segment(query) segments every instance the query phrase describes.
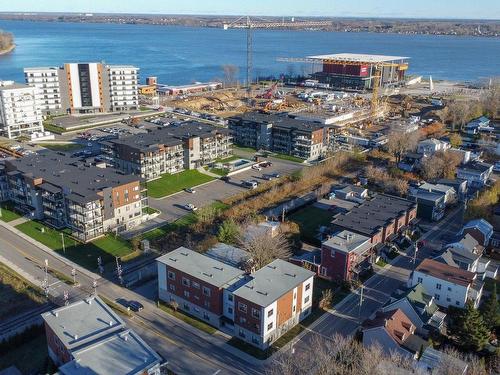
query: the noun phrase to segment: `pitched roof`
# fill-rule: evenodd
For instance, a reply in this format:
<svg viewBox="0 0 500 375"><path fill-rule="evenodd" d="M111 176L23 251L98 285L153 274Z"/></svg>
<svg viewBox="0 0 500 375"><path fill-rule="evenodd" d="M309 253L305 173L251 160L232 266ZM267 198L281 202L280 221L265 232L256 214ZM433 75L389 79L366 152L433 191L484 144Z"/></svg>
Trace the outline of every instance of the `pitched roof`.
<svg viewBox="0 0 500 375"><path fill-rule="evenodd" d="M463 233L464 229L472 229L474 228L479 230L486 236L490 236L493 232L493 227L489 222L482 218L479 219L471 220L462 227L461 233Z"/></svg>
<svg viewBox="0 0 500 375"><path fill-rule="evenodd" d="M156 259L156 261L174 269L178 270L198 279L208 284L221 288L244 274L244 271L186 248L181 247Z"/></svg>
<svg viewBox="0 0 500 375"><path fill-rule="evenodd" d="M416 267L415 272L418 272L430 275L430 276L453 283L458 285L467 286L473 283L476 275L472 272L466 271L440 262L435 260L429 259L425 259Z"/></svg>
<svg viewBox="0 0 500 375"><path fill-rule="evenodd" d="M457 242L451 243L446 245L447 249L451 251L452 253L469 259L474 260L480 257L482 251L482 247L477 240L468 233L467 233Z"/></svg>
<svg viewBox="0 0 500 375"><path fill-rule="evenodd" d="M380 327L384 327L389 335L400 345L411 335L414 328L413 324L411 322L401 309L397 309L384 312L377 311L375 319L367 320L362 324L365 329Z"/></svg>
<svg viewBox="0 0 500 375"><path fill-rule="evenodd" d="M389 306L395 302L402 299L407 299L412 306L413 306L415 311L419 316L423 323L427 323L432 316L438 309L438 307L434 301L432 296L426 293L425 289L421 283L415 284L415 286L403 289L398 290L391 296L391 300L385 306Z"/></svg>

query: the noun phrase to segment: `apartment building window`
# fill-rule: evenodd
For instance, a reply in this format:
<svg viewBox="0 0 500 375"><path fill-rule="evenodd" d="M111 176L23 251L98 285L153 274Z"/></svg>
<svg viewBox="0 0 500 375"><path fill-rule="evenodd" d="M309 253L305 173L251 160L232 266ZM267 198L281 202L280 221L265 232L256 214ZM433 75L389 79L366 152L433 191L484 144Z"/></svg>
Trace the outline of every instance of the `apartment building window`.
<svg viewBox="0 0 500 375"><path fill-rule="evenodd" d="M239 302L238 305L238 310L245 313L247 312L247 305L243 303Z"/></svg>
<svg viewBox="0 0 500 375"><path fill-rule="evenodd" d="M310 296L307 296L304 300L304 304L308 303L309 302Z"/></svg>
<svg viewBox="0 0 500 375"><path fill-rule="evenodd" d="M183 277L182 279L182 283L183 285L188 287L190 286L190 282L187 278Z"/></svg>
<svg viewBox="0 0 500 375"><path fill-rule="evenodd" d="M208 314L204 312L203 314L203 318L208 321L210 320L209 315Z"/></svg>
<svg viewBox="0 0 500 375"><path fill-rule="evenodd" d="M311 285L309 284L311 283L307 284L305 287L305 290L308 291L309 290Z"/></svg>
<svg viewBox="0 0 500 375"><path fill-rule="evenodd" d="M246 322L246 318L244 317L240 317L240 319L239 319L241 324L245 324Z"/></svg>
<svg viewBox="0 0 500 375"><path fill-rule="evenodd" d="M203 287L202 290L203 295L208 296L206 297L210 297L211 296L211 292L209 288L205 287Z"/></svg>
<svg viewBox="0 0 500 375"><path fill-rule="evenodd" d="M209 301L205 301L204 304L205 308L210 309L210 302Z"/></svg>
<svg viewBox="0 0 500 375"><path fill-rule="evenodd" d="M243 330L241 328L239 331L239 336L243 338L245 338L245 334Z"/></svg>
<svg viewBox="0 0 500 375"><path fill-rule="evenodd" d="M170 271L168 271L168 278L172 280L175 280L175 276L176 276L174 272Z"/></svg>
<svg viewBox="0 0 500 375"><path fill-rule="evenodd" d="M252 336L252 343L257 344L259 344L259 341L257 337L256 336Z"/></svg>
<svg viewBox="0 0 500 375"><path fill-rule="evenodd" d="M460 302L458 301L456 301L456 305L459 306L460 304Z"/></svg>
<svg viewBox="0 0 500 375"><path fill-rule="evenodd" d="M273 322L270 322L267 327L267 329L268 331L272 329L273 327Z"/></svg>
<svg viewBox="0 0 500 375"><path fill-rule="evenodd" d="M434 295L435 299L439 301L440 299L440 295L438 294L436 294Z"/></svg>
<svg viewBox="0 0 500 375"><path fill-rule="evenodd" d="M451 302L451 298L447 297L447 302Z"/></svg>
<svg viewBox="0 0 500 375"><path fill-rule="evenodd" d="M233 308L232 307L228 307L227 311L229 314L233 314Z"/></svg>
<svg viewBox="0 0 500 375"><path fill-rule="evenodd" d="M184 297L189 298L190 296L190 295L189 291L184 291Z"/></svg>
<svg viewBox="0 0 500 375"><path fill-rule="evenodd" d="M228 294L228 301L232 302L233 300L233 295L232 294Z"/></svg>
<svg viewBox="0 0 500 375"><path fill-rule="evenodd" d="M450 287L447 288L449 292L450 291L453 289Z"/></svg>
<svg viewBox="0 0 500 375"><path fill-rule="evenodd" d="M321 275L323 276L327 276L327 268L325 267L321 267L320 272Z"/></svg>
<svg viewBox="0 0 500 375"><path fill-rule="evenodd" d="M423 281L424 280L420 277L418 277L417 280L418 283L422 283Z"/></svg>
<svg viewBox="0 0 500 375"><path fill-rule="evenodd" d="M193 281L192 283L192 287L198 289L200 288L200 284L196 282Z"/></svg>
<svg viewBox="0 0 500 375"><path fill-rule="evenodd" d="M171 291L175 292L175 285L171 284L169 284L169 287Z"/></svg>
<svg viewBox="0 0 500 375"><path fill-rule="evenodd" d="M184 310L189 311L190 311L190 308L188 304L186 303L184 303L183 306Z"/></svg>
<svg viewBox="0 0 500 375"><path fill-rule="evenodd" d="M441 290L442 285L438 283L437 282L436 287L437 290Z"/></svg>
<svg viewBox="0 0 500 375"><path fill-rule="evenodd" d="M260 311L254 308L252 308L252 317L259 319L260 317Z"/></svg>
<svg viewBox="0 0 500 375"><path fill-rule="evenodd" d="M270 317L273 315L274 311L273 309L270 309L268 312L267 316Z"/></svg>

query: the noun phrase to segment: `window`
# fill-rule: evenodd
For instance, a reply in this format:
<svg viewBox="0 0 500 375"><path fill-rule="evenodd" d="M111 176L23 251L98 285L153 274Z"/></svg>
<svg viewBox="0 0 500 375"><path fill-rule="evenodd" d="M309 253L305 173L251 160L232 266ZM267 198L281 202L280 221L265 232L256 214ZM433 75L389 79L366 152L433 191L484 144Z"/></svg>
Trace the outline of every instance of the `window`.
<svg viewBox="0 0 500 375"><path fill-rule="evenodd" d="M182 283L184 286L188 286L188 287L190 286L190 282L187 278L183 277L182 279Z"/></svg>
<svg viewBox="0 0 500 375"><path fill-rule="evenodd" d="M435 299L439 301L440 299L440 295L438 294L436 294L434 295Z"/></svg>
<svg viewBox="0 0 500 375"><path fill-rule="evenodd" d="M188 304L186 303L184 303L183 306L184 310L189 311L190 311L190 308Z"/></svg>
<svg viewBox="0 0 500 375"><path fill-rule="evenodd" d="M270 311L269 309L267 316L270 317L272 316L274 312L272 308Z"/></svg>
<svg viewBox="0 0 500 375"><path fill-rule="evenodd" d="M243 330L241 328L239 331L239 336L243 338L245 338L245 334Z"/></svg>
<svg viewBox="0 0 500 375"><path fill-rule="evenodd" d="M418 283L422 283L423 281L424 280L420 277L418 277L417 280Z"/></svg>
<svg viewBox="0 0 500 375"><path fill-rule="evenodd" d="M190 294L189 291L184 291L184 296L187 298L189 298Z"/></svg>
<svg viewBox="0 0 500 375"><path fill-rule="evenodd" d="M437 282L436 287L437 290L441 290L442 285L438 283Z"/></svg>
<svg viewBox="0 0 500 375"><path fill-rule="evenodd" d="M209 288L205 287L202 288L203 295L208 296L206 297L210 297L211 296L211 292Z"/></svg>
<svg viewBox="0 0 500 375"><path fill-rule="evenodd" d="M238 305L238 310L245 313L247 312L247 305L243 303L239 302Z"/></svg>
<svg viewBox="0 0 500 375"><path fill-rule="evenodd" d="M459 306L460 304L460 302L458 301L456 301L456 305Z"/></svg>
<svg viewBox="0 0 500 375"><path fill-rule="evenodd" d="M257 337L256 336L252 336L252 343L257 344L259 344L259 341Z"/></svg>
<svg viewBox="0 0 500 375"><path fill-rule="evenodd" d="M171 291L175 291L175 285L171 284L169 284L169 287Z"/></svg>
<svg viewBox="0 0 500 375"><path fill-rule="evenodd" d="M453 289L450 287L448 287L448 291L451 291Z"/></svg>
<svg viewBox="0 0 500 375"><path fill-rule="evenodd" d="M210 319L207 313L204 312L203 314L203 318L208 321L210 320Z"/></svg>
<svg viewBox="0 0 500 375"><path fill-rule="evenodd" d="M200 284L196 282L193 281L191 285L193 286L191 287L198 289L200 288Z"/></svg>
<svg viewBox="0 0 500 375"><path fill-rule="evenodd" d="M254 308L252 308L252 317L257 318L257 319L260 318L260 311Z"/></svg>
<svg viewBox="0 0 500 375"><path fill-rule="evenodd" d="M320 272L321 275L323 276L327 276L327 268L325 267L321 267Z"/></svg>
<svg viewBox="0 0 500 375"><path fill-rule="evenodd" d="M294 304L292 309L293 313L295 313L296 309L296 307Z"/></svg>
<svg viewBox="0 0 500 375"><path fill-rule="evenodd" d="M233 295L232 294L228 294L228 301L231 301L232 303L233 299Z"/></svg>
<svg viewBox="0 0 500 375"><path fill-rule="evenodd" d="M175 273L171 271L168 271L168 278L172 280L175 280Z"/></svg>
<svg viewBox="0 0 500 375"><path fill-rule="evenodd" d="M304 300L304 304L308 303L310 298L308 295Z"/></svg>
<svg viewBox="0 0 500 375"><path fill-rule="evenodd" d="M240 317L240 323L245 324L246 322L246 318L242 317Z"/></svg>
<svg viewBox="0 0 500 375"><path fill-rule="evenodd" d="M272 329L273 327L273 322L270 322L267 327L267 329L268 331Z"/></svg>
<svg viewBox="0 0 500 375"><path fill-rule="evenodd" d="M229 314L233 314L233 308L232 307L228 307L227 311Z"/></svg>
<svg viewBox="0 0 500 375"><path fill-rule="evenodd" d="M334 258L335 256L335 250L331 250L331 257Z"/></svg>
<svg viewBox="0 0 500 375"><path fill-rule="evenodd" d="M305 290L308 291L310 288L310 284L308 284L305 286Z"/></svg>
<svg viewBox="0 0 500 375"><path fill-rule="evenodd" d="M447 299L447 302L451 302L451 298L447 297L446 301Z"/></svg>
<svg viewBox="0 0 500 375"><path fill-rule="evenodd" d="M205 308L210 309L210 302L209 301L205 301L204 304Z"/></svg>

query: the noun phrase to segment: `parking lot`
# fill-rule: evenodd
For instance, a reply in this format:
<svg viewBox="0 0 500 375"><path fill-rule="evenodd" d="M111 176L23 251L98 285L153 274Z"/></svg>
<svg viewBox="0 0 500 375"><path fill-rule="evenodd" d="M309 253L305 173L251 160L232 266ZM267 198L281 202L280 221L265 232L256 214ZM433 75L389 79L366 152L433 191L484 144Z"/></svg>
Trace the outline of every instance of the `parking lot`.
<svg viewBox="0 0 500 375"><path fill-rule="evenodd" d="M174 195L160 199L149 198L149 204L151 207L161 211L161 215L157 218L169 222L174 221L187 214L188 212L184 206L191 203L197 207L203 207L216 200L221 200L229 197L247 189L241 185L244 180L255 180L259 183L267 182L262 176L266 174L277 173L281 175L287 175L302 168L300 164L283 160L269 158L268 160L272 161L272 166L264 168L260 171L252 169L231 176L229 182L225 182L221 180L217 180L210 182L195 189L197 193L180 192Z"/></svg>

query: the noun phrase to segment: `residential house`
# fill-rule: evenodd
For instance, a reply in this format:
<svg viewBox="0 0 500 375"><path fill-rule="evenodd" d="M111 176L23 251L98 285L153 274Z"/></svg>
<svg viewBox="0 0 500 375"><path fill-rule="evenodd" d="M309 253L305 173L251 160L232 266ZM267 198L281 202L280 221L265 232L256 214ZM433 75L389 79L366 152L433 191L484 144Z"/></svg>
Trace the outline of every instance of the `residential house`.
<svg viewBox="0 0 500 375"><path fill-rule="evenodd" d="M417 217L425 219L431 221L439 221L444 217L446 204L445 203L445 195L438 192L434 192L423 190L417 189L410 193L413 198L417 204Z"/></svg>
<svg viewBox="0 0 500 375"><path fill-rule="evenodd" d="M454 188L447 185L437 183L435 184L425 182L419 186L418 185L418 190L423 191L437 193L444 195L444 202L447 206L455 204L457 201L457 193Z"/></svg>
<svg viewBox="0 0 500 375"><path fill-rule="evenodd" d="M362 324L363 341L363 345L367 347L375 346L379 346L386 355L390 355L394 353L407 357L416 359L422 349L428 346L427 342L415 334L416 328L401 309L395 309L384 312L378 311L374 319L367 320Z"/></svg>
<svg viewBox="0 0 500 375"><path fill-rule="evenodd" d="M481 132L490 131L494 130L494 128L490 126L490 119L484 116L482 116L469 122L465 127L465 133L472 135L475 135L480 133Z"/></svg>
<svg viewBox="0 0 500 375"><path fill-rule="evenodd" d="M91 374L110 375L114 374L153 375L160 375L160 369L161 357L155 352L133 331L127 328L123 320L107 305L98 297L94 296L41 314L44 322L49 356L59 368L59 373L64 375L85 374Z"/></svg>
<svg viewBox="0 0 500 375"><path fill-rule="evenodd" d="M444 141L433 138L429 138L419 142L417 146L417 153L423 154L426 156L431 156L436 153L441 151L442 152L447 151L451 147L449 143Z"/></svg>
<svg viewBox="0 0 500 375"><path fill-rule="evenodd" d="M372 269L372 264L375 256L370 237L366 236L346 230L342 230L334 235L330 238L322 243L321 252L321 266L319 276L329 280L344 281L357 280L362 274L367 272Z"/></svg>
<svg viewBox="0 0 500 375"><path fill-rule="evenodd" d="M363 235L370 238L372 245L375 245L389 241L395 237L411 224L416 219L417 213L417 203L401 198L384 194L377 194L376 196L353 208L350 212L336 216L331 224L331 232L334 233L345 230Z"/></svg>
<svg viewBox="0 0 500 375"><path fill-rule="evenodd" d="M425 156L424 154L416 153L408 153L403 156L401 161L398 164L398 168L399 168L407 172L412 172L419 169Z"/></svg>
<svg viewBox="0 0 500 375"><path fill-rule="evenodd" d="M448 374L464 375L467 373L468 365L467 363L460 359L452 356L444 352L436 350L429 346L423 352L417 363L417 367L431 374L438 372L441 368L446 368Z"/></svg>
<svg viewBox="0 0 500 375"><path fill-rule="evenodd" d="M488 164L483 162L475 162L462 165L457 168L457 178L464 179L468 181L469 186L473 187L480 188L484 187L491 175L493 170L493 165Z"/></svg>
<svg viewBox="0 0 500 375"><path fill-rule="evenodd" d="M207 251L205 255L213 259L224 263L237 268L244 270L248 267L250 263L251 257L250 253L234 246L223 243L218 243Z"/></svg>
<svg viewBox="0 0 500 375"><path fill-rule="evenodd" d="M438 185L444 185L454 189L457 199L461 202L465 200L467 196L467 192L468 182L467 180L459 179L438 179L433 182Z"/></svg>
<svg viewBox="0 0 500 375"><path fill-rule="evenodd" d="M445 308L452 306L463 308L468 300L472 301L475 307L478 307L481 297L483 289L483 282L478 278L476 273L460 269L432 259L424 259L415 269L411 274L408 281L407 286L412 287L417 284L421 284L429 294L433 295L436 304Z"/></svg>
<svg viewBox="0 0 500 375"><path fill-rule="evenodd" d="M399 309L404 313L416 328L416 332L424 337L428 335L430 331L440 331L443 327L446 314L440 311L435 301L433 296L429 295L421 284L417 284L414 286L396 290L391 296L390 300L380 309L381 313Z"/></svg>
<svg viewBox="0 0 500 375"><path fill-rule="evenodd" d="M368 189L361 186L351 185L347 185L343 187L333 189L334 197L345 200L358 202L359 203L363 202L364 200L368 198Z"/></svg>
<svg viewBox="0 0 500 375"><path fill-rule="evenodd" d="M482 246L487 247L493 234L493 227L487 220L480 218L482 219L478 219L472 220L465 224L462 228L459 235L469 234L481 244Z"/></svg>

